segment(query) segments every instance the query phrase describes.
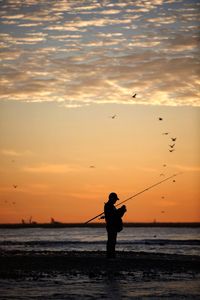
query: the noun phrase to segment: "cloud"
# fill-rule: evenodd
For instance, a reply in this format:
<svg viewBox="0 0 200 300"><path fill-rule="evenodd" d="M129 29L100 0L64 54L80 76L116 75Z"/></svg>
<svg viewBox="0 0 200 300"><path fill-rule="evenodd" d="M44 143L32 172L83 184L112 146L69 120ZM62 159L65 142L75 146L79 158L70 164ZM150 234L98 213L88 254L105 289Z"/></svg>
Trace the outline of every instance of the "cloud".
<svg viewBox="0 0 200 300"><path fill-rule="evenodd" d="M144 172L153 173L158 173L158 169L149 167L138 167L138 169Z"/></svg>
<svg viewBox="0 0 200 300"><path fill-rule="evenodd" d="M21 51L19 50L12 50L8 49L10 50L5 49L5 51L2 51L0 54L0 61L13 60L15 60L19 58L23 53L22 49Z"/></svg>
<svg viewBox="0 0 200 300"><path fill-rule="evenodd" d="M86 30L83 28L98 27L104 27L108 25L116 25L127 24L131 23L131 20L119 20L113 19L95 18L91 20L77 20L69 22L69 21L64 23L63 25L56 25L48 26L44 29L46 30L50 30L67 31L78 31L83 32Z"/></svg>
<svg viewBox="0 0 200 300"><path fill-rule="evenodd" d="M18 27L33 27L42 25L42 23L26 23L22 24L17 24Z"/></svg>
<svg viewBox="0 0 200 300"><path fill-rule="evenodd" d="M118 14L122 11L118 10L113 10L115 9L111 10L112 9L108 10L105 10L99 13L102 14L109 15Z"/></svg>
<svg viewBox="0 0 200 300"><path fill-rule="evenodd" d="M6 19L10 19L8 20L12 19L10 20L15 19L23 19L25 17L24 14L18 14L14 15L6 15L1 18Z"/></svg>
<svg viewBox="0 0 200 300"><path fill-rule="evenodd" d="M15 150L9 149L1 149L0 152L2 155L14 157L25 156L29 155L33 155L33 153L32 152L28 150L22 151L20 152Z"/></svg>
<svg viewBox="0 0 200 300"><path fill-rule="evenodd" d="M159 205L163 206L164 207L170 207L177 206L178 205L177 201L169 200L159 200Z"/></svg>
<svg viewBox="0 0 200 300"><path fill-rule="evenodd" d="M194 106L200 106L199 93L199 57L198 52L199 46L196 22L198 13L198 3L192 3L188 6L184 1L168 1L156 0L152 1L116 2L109 1L103 2L98 0L94 2L70 1L55 1L48 2L48 10L46 0L39 2L35 0L27 0L22 3L18 1L5 4L2 14L3 28L1 37L1 50L2 73L0 99L6 101L13 100L31 102L54 101L66 107L78 107L95 103L114 103L179 106L187 105ZM131 96L133 85L138 94L135 100ZM17 25L19 30L14 30Z"/></svg>
<svg viewBox="0 0 200 300"><path fill-rule="evenodd" d="M97 4L99 5L86 5L75 7L74 6L74 10L80 10L78 11L83 10L93 10L99 7L101 5Z"/></svg>
<svg viewBox="0 0 200 300"><path fill-rule="evenodd" d="M14 20L10 21L4 20L6 21L2 20L2 24L11 25L18 24L17 21L12 21Z"/></svg>
<svg viewBox="0 0 200 300"><path fill-rule="evenodd" d="M160 24L171 24L176 22L176 17L174 16L169 17L157 18L147 19L148 23L149 22Z"/></svg>
<svg viewBox="0 0 200 300"><path fill-rule="evenodd" d="M200 166L193 166L179 165L175 165L174 167L181 171L188 172L200 172Z"/></svg>
<svg viewBox="0 0 200 300"><path fill-rule="evenodd" d="M39 173L56 174L61 174L75 172L79 172L83 170L84 169L79 166L74 166L63 164L39 164L41 165L31 166L26 166L22 168L23 173L24 172L33 173Z"/></svg>

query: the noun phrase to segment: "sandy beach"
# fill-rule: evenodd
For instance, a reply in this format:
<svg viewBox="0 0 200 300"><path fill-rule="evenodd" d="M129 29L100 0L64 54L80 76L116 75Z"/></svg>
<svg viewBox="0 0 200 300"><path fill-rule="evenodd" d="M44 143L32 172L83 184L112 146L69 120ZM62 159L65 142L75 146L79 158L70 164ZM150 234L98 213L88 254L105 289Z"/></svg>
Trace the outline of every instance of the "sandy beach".
<svg viewBox="0 0 200 300"><path fill-rule="evenodd" d="M170 299L199 299L200 291L200 258L197 256L143 253L131 252L117 252L117 258L113 260L106 259L105 252L100 251L94 252L79 251L63 252L58 253L51 251L36 252L32 251L23 253L18 251L8 252L1 251L0 260L0 286L1 290L0 299ZM9 288L12 283L12 289Z"/></svg>

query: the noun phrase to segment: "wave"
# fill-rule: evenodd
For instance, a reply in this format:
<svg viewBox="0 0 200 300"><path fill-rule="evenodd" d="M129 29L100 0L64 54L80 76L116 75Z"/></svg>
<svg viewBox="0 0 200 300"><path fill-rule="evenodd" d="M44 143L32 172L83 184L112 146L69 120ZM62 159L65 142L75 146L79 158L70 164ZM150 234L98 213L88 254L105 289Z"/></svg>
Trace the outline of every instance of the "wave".
<svg viewBox="0 0 200 300"><path fill-rule="evenodd" d="M82 245L101 244L105 244L107 240L87 241L79 241L75 240L69 241L62 240L64 241L43 241L45 240L40 241L36 240L37 241L34 240L30 241L0 241L0 246L10 245L14 245L35 246L47 246L45 247L53 246ZM123 240L116 242L120 245L155 245L153 246L160 245L158 246L167 245L192 245L199 246L200 244L200 240L195 239L183 240L178 240L160 239L154 240L156 239L147 239L143 240L132 240L134 241L127 240Z"/></svg>

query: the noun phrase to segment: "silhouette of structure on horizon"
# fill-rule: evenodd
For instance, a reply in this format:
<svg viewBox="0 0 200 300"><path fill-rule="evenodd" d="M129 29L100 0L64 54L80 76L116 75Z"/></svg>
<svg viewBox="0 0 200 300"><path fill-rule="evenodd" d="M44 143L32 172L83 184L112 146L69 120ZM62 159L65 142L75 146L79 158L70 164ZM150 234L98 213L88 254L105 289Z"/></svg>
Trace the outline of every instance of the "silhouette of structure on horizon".
<svg viewBox="0 0 200 300"><path fill-rule="evenodd" d="M57 221L53 218L51 216L51 224L56 225L61 224L61 222Z"/></svg>

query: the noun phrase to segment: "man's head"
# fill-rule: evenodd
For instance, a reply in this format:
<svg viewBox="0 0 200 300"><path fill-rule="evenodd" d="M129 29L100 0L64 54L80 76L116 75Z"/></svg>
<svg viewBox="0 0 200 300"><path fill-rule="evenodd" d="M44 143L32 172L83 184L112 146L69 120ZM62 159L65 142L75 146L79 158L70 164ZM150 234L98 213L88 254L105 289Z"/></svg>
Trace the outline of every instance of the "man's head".
<svg viewBox="0 0 200 300"><path fill-rule="evenodd" d="M118 201L119 199L116 193L113 192L109 194L109 201L113 203L116 203L117 199Z"/></svg>

